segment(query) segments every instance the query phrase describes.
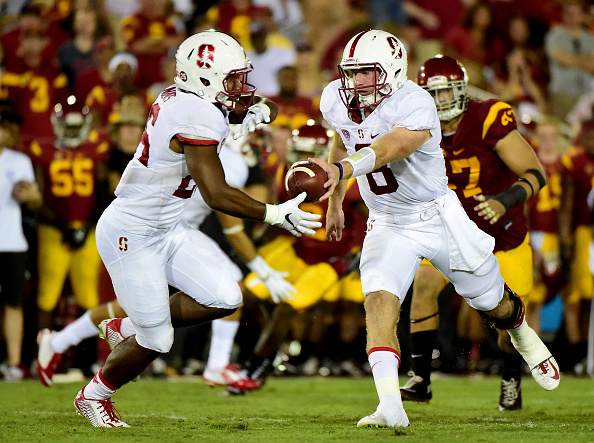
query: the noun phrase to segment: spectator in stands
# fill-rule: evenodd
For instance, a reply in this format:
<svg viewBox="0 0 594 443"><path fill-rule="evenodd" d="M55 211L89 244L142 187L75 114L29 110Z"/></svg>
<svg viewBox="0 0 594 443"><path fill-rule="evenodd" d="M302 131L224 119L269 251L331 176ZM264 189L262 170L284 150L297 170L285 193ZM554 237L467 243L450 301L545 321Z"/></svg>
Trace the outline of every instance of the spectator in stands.
<svg viewBox="0 0 594 443"><path fill-rule="evenodd" d="M146 88L156 82L162 81L161 72L158 68L162 59L167 56L169 49L178 46L185 37L177 28L172 16L168 16L168 2L164 0L140 0L141 7L138 13L123 19L121 32L128 51L138 58L138 73L135 84L140 88Z"/></svg>
<svg viewBox="0 0 594 443"><path fill-rule="evenodd" d="M213 6L207 11L206 16L207 20L213 28L229 34L236 38L239 42L247 51L251 46L249 27L254 17L262 13L264 8L257 6L250 0L224 0Z"/></svg>
<svg viewBox="0 0 594 443"><path fill-rule="evenodd" d="M68 76L68 84L70 92L74 93L74 87L78 76L83 72L93 66L93 51L96 40L98 28L98 19L96 11L90 8L83 8L74 12L73 27L74 37L62 45L58 48L57 57L62 70Z"/></svg>
<svg viewBox="0 0 594 443"><path fill-rule="evenodd" d="M262 95L268 97L278 95L280 88L278 80L278 72L282 67L292 65L296 62L297 52L288 39L277 45L273 40L273 36L264 20L253 21L250 25L250 34L253 50L247 50L247 54L251 61L254 68L250 78L250 81Z"/></svg>
<svg viewBox="0 0 594 443"><path fill-rule="evenodd" d="M297 0L253 0L253 4L258 7L267 8L271 11L273 19L281 33L290 39L296 47L303 43L303 36L305 29L304 16L301 2Z"/></svg>
<svg viewBox="0 0 594 443"><path fill-rule="evenodd" d="M23 370L21 366L21 356L24 331L23 300L26 281L28 244L23 232L21 212L21 205L25 205L32 210L36 210L42 204L42 198L36 183L32 163L25 154L13 150L19 142L22 119L13 109L3 106L0 110L0 212L2 216L0 220L0 305L3 305L3 332L6 343L7 357L7 364L0 367L6 381L20 381L23 377Z"/></svg>
<svg viewBox="0 0 594 443"><path fill-rule="evenodd" d="M549 61L550 76L549 91L552 111L557 118L565 120L568 113L578 100L580 96L590 91L594 80L594 37L585 28L585 20L588 16L585 12L583 0L569 0L563 4L563 22L548 31L545 38L545 48Z"/></svg>

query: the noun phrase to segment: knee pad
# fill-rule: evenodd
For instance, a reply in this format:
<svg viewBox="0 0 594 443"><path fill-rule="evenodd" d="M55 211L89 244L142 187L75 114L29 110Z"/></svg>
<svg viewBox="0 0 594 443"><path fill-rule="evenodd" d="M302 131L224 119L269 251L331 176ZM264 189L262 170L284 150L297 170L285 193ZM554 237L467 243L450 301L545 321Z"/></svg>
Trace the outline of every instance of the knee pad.
<svg viewBox="0 0 594 443"><path fill-rule="evenodd" d="M508 293L508 295L514 306L512 314L509 318L505 319L494 318L482 311L478 311L481 316L493 327L504 330L510 329L514 329L521 325L524 320L525 308L524 304L520 297L505 284L504 291Z"/></svg>
<svg viewBox="0 0 594 443"><path fill-rule="evenodd" d="M135 325L136 332L137 330L136 340L139 345L143 347L160 353L168 353L172 346L174 337L174 330L169 319L167 321L155 326L144 327ZM140 329L141 333L138 332Z"/></svg>

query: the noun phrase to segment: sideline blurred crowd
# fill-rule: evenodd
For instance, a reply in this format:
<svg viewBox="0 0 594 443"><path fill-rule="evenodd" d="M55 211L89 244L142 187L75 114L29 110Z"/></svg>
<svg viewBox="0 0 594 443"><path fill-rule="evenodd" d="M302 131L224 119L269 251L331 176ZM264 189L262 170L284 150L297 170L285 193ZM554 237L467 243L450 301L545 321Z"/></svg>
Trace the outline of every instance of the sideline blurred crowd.
<svg viewBox="0 0 594 443"><path fill-rule="evenodd" d="M130 0L26 0L0 2L0 285L1 322L0 371L7 382L34 376L38 330L61 330L85 312L116 298L96 249L93 226L111 199L123 170L141 142L151 103L174 80L176 47L194 32L214 28L233 35L245 48L254 68L248 80L280 107L276 122L227 145L243 158L251 173L245 185L262 200L277 201L284 196L284 172L302 154L324 157L332 135L327 133L318 107L321 89L340 74L337 68L344 46L355 33L372 27L392 32L406 45L409 59L408 77L414 81L420 64L439 53L455 58L466 66L474 98L496 97L513 107L521 134L531 143L547 173L548 185L526 205L535 267L535 283L528 307L531 324L549 344L565 373L586 374L593 280L592 215L594 176L594 4L578 0L305 0ZM248 293L232 359L245 360L265 337L269 318L286 327L269 331L282 339L261 355L272 358L277 374L364 376L370 372L364 352L365 318L356 257L364 235L366 215L354 184L347 240L330 251L322 229L309 243L289 238L257 222L244 227L271 266L290 272L289 279L298 289L309 294L304 304L274 304L255 275L243 266ZM440 327L433 368L452 373L496 373L500 367L495 333L465 311L449 285L440 296ZM172 351L151 366L155 375L201 374L208 353L210 325L180 330ZM67 352L58 372L65 374L75 369L92 376L96 362L104 359L109 349L103 341L92 338ZM209 216L201 227L234 254L217 219ZM314 139L318 152L302 146L303 138ZM326 209L308 203L308 211L324 214ZM408 333L406 321L400 321L402 337ZM401 316L406 320L410 296Z"/></svg>

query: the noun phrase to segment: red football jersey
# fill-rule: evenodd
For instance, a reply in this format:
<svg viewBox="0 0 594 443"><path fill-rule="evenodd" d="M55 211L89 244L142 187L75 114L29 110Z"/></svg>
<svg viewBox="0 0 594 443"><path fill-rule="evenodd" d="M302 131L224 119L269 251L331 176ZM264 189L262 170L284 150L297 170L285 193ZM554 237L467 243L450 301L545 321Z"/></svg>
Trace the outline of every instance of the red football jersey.
<svg viewBox="0 0 594 443"><path fill-rule="evenodd" d="M574 183L573 216L572 218L573 222L572 228L574 229L578 226L590 226L591 222L591 214L587 205L587 197L590 191L594 186L594 158L588 155L581 149L570 149L562 158L564 168L563 173L571 175Z"/></svg>
<svg viewBox="0 0 594 443"><path fill-rule="evenodd" d="M494 149L496 143L517 127L513 111L509 105L494 99L484 101L471 101L455 133L451 135L442 137L441 146L444 152L449 187L455 191L469 217L482 230L495 238L495 251L514 249L522 243L527 233L527 226L523 204L513 207L496 223L492 225L477 214L474 208L478 203L472 196L480 194L493 195L508 190L518 178L500 159Z"/></svg>
<svg viewBox="0 0 594 443"><path fill-rule="evenodd" d="M14 65L12 71L3 73L1 78L2 96L15 104L18 112L23 118L23 124L21 130L24 141L28 143L35 139L40 140L53 140L54 136L50 118L55 104L64 101L67 94L67 76L50 63L44 63L36 68L30 68L22 62Z"/></svg>
<svg viewBox="0 0 594 443"><path fill-rule="evenodd" d="M560 158L557 162L551 163L542 163L546 173L547 181L547 185L528 201L529 213L529 218L528 223L531 231L541 231L549 233L558 233L558 224L557 219L560 206L562 190L561 185L561 179L563 168Z"/></svg>
<svg viewBox="0 0 594 443"><path fill-rule="evenodd" d="M361 203L361 198L356 180L354 179L349 181L343 204L343 210L345 218L345 226L341 241L327 241L325 231L325 217L328 206L327 200L319 203L301 203L300 208L305 211L321 215L322 228L317 229L314 236L304 235L295 239L294 248L297 256L309 264L325 262L332 266L341 277L349 263L343 259L355 248L362 246L366 225L365 217L355 208ZM275 181L275 192L282 203L290 199L285 188L284 180L288 167L278 169Z"/></svg>
<svg viewBox="0 0 594 443"><path fill-rule="evenodd" d="M108 157L110 145L107 139L93 131L89 139L79 147L74 149L66 149L58 147L53 144L44 144L34 141L29 147L29 154L34 164L39 166L43 172L44 180L44 202L55 214L59 221L69 225L85 225L91 221L95 205L95 186L98 165Z"/></svg>
<svg viewBox="0 0 594 443"><path fill-rule="evenodd" d="M127 50L133 53L137 57L138 63L138 68L136 80L138 88L146 88L154 83L162 81L161 71L160 67L161 61L167 54L166 50L157 53L147 54L139 54L134 52L131 48L134 43L149 36L155 40L160 40L167 36L174 36L178 34L176 29L172 20L164 16L159 18L154 18L150 19L139 13L132 16L125 17L122 22L122 34L126 44Z"/></svg>

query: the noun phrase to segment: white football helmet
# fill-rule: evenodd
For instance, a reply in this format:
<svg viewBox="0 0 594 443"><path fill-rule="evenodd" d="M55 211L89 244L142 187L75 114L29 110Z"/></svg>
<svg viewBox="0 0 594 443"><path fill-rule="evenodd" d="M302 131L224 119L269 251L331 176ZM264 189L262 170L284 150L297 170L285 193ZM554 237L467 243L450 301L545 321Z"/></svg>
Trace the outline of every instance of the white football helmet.
<svg viewBox="0 0 594 443"><path fill-rule="evenodd" d="M343 102L348 109L352 110L365 108L378 105L383 99L396 91L407 81L407 54L404 45L393 35L387 32L379 30L371 30L361 32L353 37L345 47L339 69L341 76L342 86L339 90ZM375 71L375 80L373 84L357 87L353 80L353 70L369 69ZM368 92L370 88L374 88L372 92Z"/></svg>
<svg viewBox="0 0 594 443"><path fill-rule="evenodd" d="M234 38L222 32L211 30L198 33L186 39L179 47L176 54L176 72L175 83L180 89L194 93L211 102L217 102L232 110L243 111L250 106L256 89L253 85L247 84L247 74L253 70L252 65L243 48Z"/></svg>
<svg viewBox="0 0 594 443"><path fill-rule="evenodd" d="M50 117L57 143L62 147L70 149L76 148L83 144L87 139L91 130L92 117L88 107L76 99L72 94L62 103L58 103L54 106L54 110Z"/></svg>

